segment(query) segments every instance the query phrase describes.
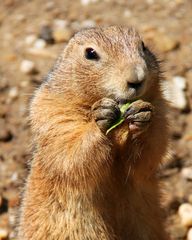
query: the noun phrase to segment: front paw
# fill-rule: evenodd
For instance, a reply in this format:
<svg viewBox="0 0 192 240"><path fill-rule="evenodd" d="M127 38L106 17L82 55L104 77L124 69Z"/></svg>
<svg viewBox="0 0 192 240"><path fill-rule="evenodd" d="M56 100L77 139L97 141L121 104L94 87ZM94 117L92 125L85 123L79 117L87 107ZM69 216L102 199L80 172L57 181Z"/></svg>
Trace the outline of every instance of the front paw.
<svg viewBox="0 0 192 240"><path fill-rule="evenodd" d="M108 98L104 98L94 103L91 109L91 114L93 119L94 119L101 131L105 133L116 121L120 116L120 110L117 103L113 100Z"/></svg>
<svg viewBox="0 0 192 240"><path fill-rule="evenodd" d="M138 100L132 103L124 114L124 116L126 119L129 125L129 128L132 133L139 133L145 131L149 126L151 122L154 111L154 108L151 103L142 101L143 100Z"/></svg>

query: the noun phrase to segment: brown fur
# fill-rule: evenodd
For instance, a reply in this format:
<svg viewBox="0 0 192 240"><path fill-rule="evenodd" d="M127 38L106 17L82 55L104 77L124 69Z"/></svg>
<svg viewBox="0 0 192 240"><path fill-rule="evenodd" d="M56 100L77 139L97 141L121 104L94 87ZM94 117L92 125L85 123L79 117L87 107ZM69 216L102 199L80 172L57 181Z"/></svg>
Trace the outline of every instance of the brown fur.
<svg viewBox="0 0 192 240"><path fill-rule="evenodd" d="M167 130L166 107L160 88L161 77L158 62L153 54L148 50L145 56L140 55L141 38L135 30L129 28L110 27L98 29L91 29L79 33L71 40L54 67L47 80L36 93L31 105L31 111L30 115L35 144L36 148L26 186L22 207L19 234L19 239L26 240L126 240L166 240L167 236L164 230L162 212L160 205L159 183L156 175L156 171L166 153L168 135ZM130 132L126 122L112 132L107 136L101 132L96 123L90 116L91 107L95 102L104 97L110 97L117 100L125 95L125 80L129 73L130 66L134 66L136 63L146 67L148 72L145 89L139 98L152 104L155 110L149 129L135 138ZM83 51L86 47L92 47L100 53L102 64L84 59Z"/></svg>

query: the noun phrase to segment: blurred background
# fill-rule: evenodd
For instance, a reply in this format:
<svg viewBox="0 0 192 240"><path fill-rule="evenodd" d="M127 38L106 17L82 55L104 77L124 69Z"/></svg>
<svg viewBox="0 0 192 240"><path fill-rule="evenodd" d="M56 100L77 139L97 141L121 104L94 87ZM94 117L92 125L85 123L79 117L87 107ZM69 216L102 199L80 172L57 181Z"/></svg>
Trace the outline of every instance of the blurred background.
<svg viewBox="0 0 192 240"><path fill-rule="evenodd" d="M30 144L31 136L29 125L27 121L29 101L33 92L40 84L62 49L74 33L83 28L105 25L131 25L137 28L145 40L164 62L164 67L167 89L166 96L171 102L170 116L172 120L171 127L172 157L161 169L159 175L165 187L165 196L163 202L168 217L167 228L174 240L192 239L192 116L190 108L192 101L192 0L186 0L73 0L0 0L0 240L7 239L15 239L15 230L21 190L28 170L27 163L31 158Z"/></svg>

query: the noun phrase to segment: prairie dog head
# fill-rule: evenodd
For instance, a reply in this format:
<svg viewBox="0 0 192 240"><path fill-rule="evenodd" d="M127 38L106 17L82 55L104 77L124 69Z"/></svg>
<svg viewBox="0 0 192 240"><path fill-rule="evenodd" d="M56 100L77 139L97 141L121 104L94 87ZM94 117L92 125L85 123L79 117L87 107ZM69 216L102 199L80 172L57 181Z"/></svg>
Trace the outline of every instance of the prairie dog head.
<svg viewBox="0 0 192 240"><path fill-rule="evenodd" d="M82 95L95 100L105 97L110 97L117 101L122 103L139 98L146 95L149 89L158 81L159 72L159 66L155 56L145 45L137 32L133 28L121 27L114 27L96 28L85 30L76 34L70 41L64 50L53 71L54 82L53 86L60 91L70 88L74 90L80 96Z"/></svg>

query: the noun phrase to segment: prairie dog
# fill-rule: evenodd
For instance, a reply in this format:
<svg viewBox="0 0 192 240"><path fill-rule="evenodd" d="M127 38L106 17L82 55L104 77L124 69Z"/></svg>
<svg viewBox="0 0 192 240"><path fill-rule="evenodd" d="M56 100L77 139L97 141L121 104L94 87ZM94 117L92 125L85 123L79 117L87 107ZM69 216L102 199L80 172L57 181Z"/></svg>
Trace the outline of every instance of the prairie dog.
<svg viewBox="0 0 192 240"><path fill-rule="evenodd" d="M19 239L24 240L141 240L167 240L168 238L163 226L164 221L160 201L159 183L155 172L167 152L168 132L168 123L166 115L166 103L162 96L160 85L162 80L159 63L155 55L146 47L138 33L133 28L112 26L108 27L88 29L78 33L71 39L59 58L46 80L36 92L32 101L30 111L31 125L34 137L35 150L26 186L22 204L19 231ZM120 114L119 105L130 101L132 102L125 114L126 121L107 135L106 131L116 121Z"/></svg>

